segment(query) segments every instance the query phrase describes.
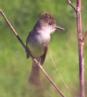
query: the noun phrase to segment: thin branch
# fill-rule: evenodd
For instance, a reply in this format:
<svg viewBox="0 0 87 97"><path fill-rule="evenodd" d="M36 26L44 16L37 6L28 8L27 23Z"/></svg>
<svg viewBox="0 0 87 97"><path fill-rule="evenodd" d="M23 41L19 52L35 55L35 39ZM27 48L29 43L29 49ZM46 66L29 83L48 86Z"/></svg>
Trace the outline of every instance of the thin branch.
<svg viewBox="0 0 87 97"><path fill-rule="evenodd" d="M57 93L61 95L61 97L65 97L61 91L56 85L55 83L44 69L40 63L34 58L33 58L32 54L31 56L32 60L36 63L43 73L45 77L49 80L50 84L54 87L57 92ZM9 27L17 38L18 40L21 44L24 49L25 51L26 49L26 45L25 45L20 37L17 32L8 19L2 10L0 8L0 13L6 22ZM30 50L26 50L28 51ZM29 52L29 53L30 53L31 52Z"/></svg>
<svg viewBox="0 0 87 97"><path fill-rule="evenodd" d="M68 4L73 8L76 13L77 11L77 10L75 6L73 5L71 0L67 0Z"/></svg>
<svg viewBox="0 0 87 97"><path fill-rule="evenodd" d="M19 36L15 29L9 21L8 19L2 10L0 8L0 13L1 15L4 19L8 26L12 31L13 33L17 38L20 42L24 49L26 49L26 47L23 42L21 38Z"/></svg>
<svg viewBox="0 0 87 97"><path fill-rule="evenodd" d="M83 34L82 20L81 8L82 4L81 6L81 0L77 0L77 4L76 5L77 9L76 16L77 27L77 31L78 45L78 49L79 63L79 74L80 88L80 97L85 97L85 80L84 67L84 47Z"/></svg>
<svg viewBox="0 0 87 97"><path fill-rule="evenodd" d="M43 68L40 64L36 59L33 59L36 64L37 62L37 64L45 76L53 86L56 90L58 94L59 94L63 97L65 97L62 92L56 85L49 75L48 74Z"/></svg>
<svg viewBox="0 0 87 97"><path fill-rule="evenodd" d="M76 13L76 17L77 29L77 33L78 45L78 49L79 63L79 74L80 88L80 97L85 97L85 84L84 71L84 41L87 35L86 33L85 36L83 36L82 23L81 8L81 0L76 0L76 8L73 6L71 0L67 0L69 5L74 9Z"/></svg>

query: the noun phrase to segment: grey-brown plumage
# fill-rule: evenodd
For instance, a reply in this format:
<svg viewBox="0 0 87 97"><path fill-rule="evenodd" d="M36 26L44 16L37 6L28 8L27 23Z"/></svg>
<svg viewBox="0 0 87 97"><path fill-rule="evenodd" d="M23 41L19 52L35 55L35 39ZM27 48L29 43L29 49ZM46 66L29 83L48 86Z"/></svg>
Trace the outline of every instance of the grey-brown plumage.
<svg viewBox="0 0 87 97"><path fill-rule="evenodd" d="M26 48L30 50L30 52L32 55L34 57L39 61L42 66L45 60L48 48L49 43L51 38L51 35L57 28L56 20L55 19L51 14L47 13L42 13L36 23L36 24L33 29L29 34L26 41ZM40 71L38 66L33 62L32 69L30 77L30 82L31 82L36 85L39 85L40 81ZM27 57L29 57L29 52L25 51L27 52ZM58 27L61 29L63 28Z"/></svg>

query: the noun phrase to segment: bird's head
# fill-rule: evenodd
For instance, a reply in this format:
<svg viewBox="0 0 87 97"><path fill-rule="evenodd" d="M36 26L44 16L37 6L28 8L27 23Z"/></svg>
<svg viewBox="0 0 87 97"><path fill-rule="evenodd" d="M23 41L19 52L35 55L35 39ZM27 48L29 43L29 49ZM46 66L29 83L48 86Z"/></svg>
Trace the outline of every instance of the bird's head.
<svg viewBox="0 0 87 97"><path fill-rule="evenodd" d="M39 20L40 25L41 29L45 30L43 31L49 31L47 32L52 33L58 29L63 30L65 29L59 26L58 27L55 19L53 16L54 15L49 14L51 13L45 12L41 14Z"/></svg>

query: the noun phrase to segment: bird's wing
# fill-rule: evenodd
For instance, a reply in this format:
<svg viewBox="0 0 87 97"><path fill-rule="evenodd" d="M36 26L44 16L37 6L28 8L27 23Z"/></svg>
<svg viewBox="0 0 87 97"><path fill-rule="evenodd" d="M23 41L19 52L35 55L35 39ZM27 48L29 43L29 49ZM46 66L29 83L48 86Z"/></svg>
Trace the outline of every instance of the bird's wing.
<svg viewBox="0 0 87 97"><path fill-rule="evenodd" d="M41 64L42 66L45 60L48 49L48 47L45 47L45 49L44 54L40 57L41 59Z"/></svg>
<svg viewBox="0 0 87 97"><path fill-rule="evenodd" d="M26 44L26 51L25 49L26 53L26 57L29 58L31 55L28 45L28 39L27 37Z"/></svg>
<svg viewBox="0 0 87 97"><path fill-rule="evenodd" d="M26 51L25 49L26 53L26 57L29 58L30 57L30 53L28 48L26 44Z"/></svg>

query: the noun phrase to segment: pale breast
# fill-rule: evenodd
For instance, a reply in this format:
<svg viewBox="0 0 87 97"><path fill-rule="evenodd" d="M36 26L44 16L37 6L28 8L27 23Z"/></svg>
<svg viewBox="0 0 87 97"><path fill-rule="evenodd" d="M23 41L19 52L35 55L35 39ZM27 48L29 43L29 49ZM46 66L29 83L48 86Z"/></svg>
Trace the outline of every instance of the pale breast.
<svg viewBox="0 0 87 97"><path fill-rule="evenodd" d="M48 29L42 28L44 29L36 30L38 31L34 30L32 31L28 37L27 42L29 48L31 52L34 57L38 57L44 54L44 50L47 45L48 47L48 45L50 41L50 36L51 38L50 33L50 29L46 28ZM36 32L35 33L35 31L36 31Z"/></svg>
<svg viewBox="0 0 87 97"><path fill-rule="evenodd" d="M42 45L43 46L48 45L48 44L50 40L50 34L46 33L39 33L41 34L37 35L37 39L41 46Z"/></svg>
<svg viewBox="0 0 87 97"><path fill-rule="evenodd" d="M31 52L34 57L38 57L44 54L45 45L46 46L47 46L50 40L50 35L44 34L40 33L42 34L37 34L29 37L28 42L28 46Z"/></svg>

